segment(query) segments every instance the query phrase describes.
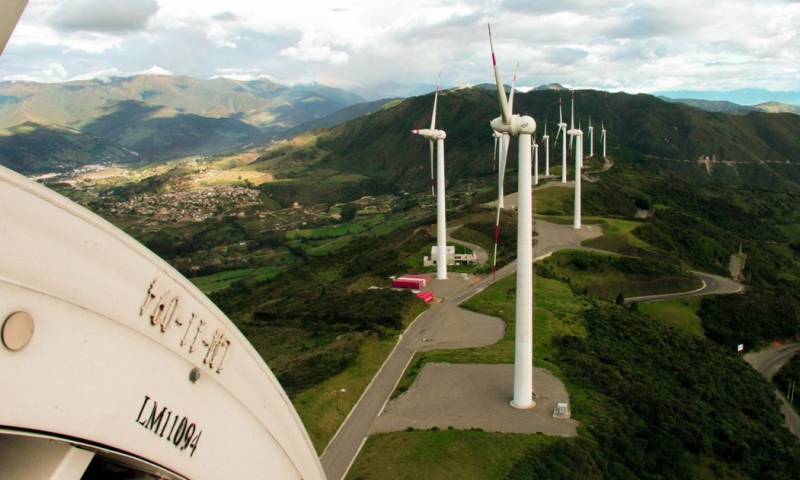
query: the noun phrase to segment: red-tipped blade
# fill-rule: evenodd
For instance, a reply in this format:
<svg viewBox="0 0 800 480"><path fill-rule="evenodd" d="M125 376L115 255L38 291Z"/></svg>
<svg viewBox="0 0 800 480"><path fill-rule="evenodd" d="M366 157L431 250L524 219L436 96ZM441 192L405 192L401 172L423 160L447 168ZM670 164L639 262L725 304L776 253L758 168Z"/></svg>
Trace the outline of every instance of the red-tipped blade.
<svg viewBox="0 0 800 480"><path fill-rule="evenodd" d="M489 37L493 68L497 86L498 98L501 110L501 113L504 123L509 123L511 115L499 70L497 66L495 53L494 51L492 33L490 24L488 24Z"/></svg>

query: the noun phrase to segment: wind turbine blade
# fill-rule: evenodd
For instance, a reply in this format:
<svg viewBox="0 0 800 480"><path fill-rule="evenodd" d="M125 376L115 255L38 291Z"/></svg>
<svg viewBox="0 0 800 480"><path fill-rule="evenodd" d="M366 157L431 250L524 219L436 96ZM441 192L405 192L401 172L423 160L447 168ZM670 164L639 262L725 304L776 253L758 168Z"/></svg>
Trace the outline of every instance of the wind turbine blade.
<svg viewBox="0 0 800 480"><path fill-rule="evenodd" d="M561 124L563 123L562 104L562 100L560 96L559 101L559 124Z"/></svg>
<svg viewBox="0 0 800 480"><path fill-rule="evenodd" d="M492 269L493 273L493 281L495 280L496 276L497 253L500 236L500 204L498 200L496 215L495 236L494 240L493 263Z"/></svg>
<svg viewBox="0 0 800 480"><path fill-rule="evenodd" d="M517 81L517 75L519 67L519 64L517 63L514 74L512 80L511 89L509 95L509 113L513 116L513 109L515 89Z"/></svg>
<svg viewBox="0 0 800 480"><path fill-rule="evenodd" d="M493 157L492 164L493 168L493 172L497 171L496 170L496 164L498 156L497 152L498 148L498 137L494 137Z"/></svg>
<svg viewBox="0 0 800 480"><path fill-rule="evenodd" d="M511 115L499 70L496 63L496 58L493 45L493 42L490 23L488 25L489 37L492 60L496 83L499 103L500 103L501 113L504 123L509 123Z"/></svg>
<svg viewBox="0 0 800 480"><path fill-rule="evenodd" d="M436 121L437 107L439 92L439 85L437 84L434 101L432 117L431 118L431 125L430 129L432 130L436 129L435 128Z"/></svg>
<svg viewBox="0 0 800 480"><path fill-rule="evenodd" d="M430 155L430 176L431 184L432 196L435 196L435 192L434 169L434 141L430 139L429 143Z"/></svg>

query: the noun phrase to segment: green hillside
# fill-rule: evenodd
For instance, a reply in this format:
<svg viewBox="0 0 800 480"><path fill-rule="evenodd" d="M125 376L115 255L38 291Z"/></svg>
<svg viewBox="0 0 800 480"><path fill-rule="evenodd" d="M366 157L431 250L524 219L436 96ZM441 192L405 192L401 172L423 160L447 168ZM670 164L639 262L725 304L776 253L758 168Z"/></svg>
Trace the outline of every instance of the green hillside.
<svg viewBox="0 0 800 480"><path fill-rule="evenodd" d="M665 102L653 96L593 91L577 91L576 108L585 131L590 115L596 128L602 120L608 130L608 150L615 160L633 164L658 173L675 172L703 182L765 186L795 186L800 180L800 116L789 114L770 114L757 112L741 115L705 112L685 105ZM409 130L429 124L433 95L410 98L393 108L382 110L339 126L321 135L318 145L329 154L323 163L328 166L386 178L399 183L405 188L424 189L428 184L428 147L425 141L411 137ZM448 182L453 182L465 177L490 175L492 171L491 154L493 141L488 123L498 112L494 93L480 88L450 90L441 96L437 125L447 131L446 149ZM567 114L569 97L565 91L533 91L516 95L516 111L534 116L542 133L545 120L549 119L552 139L558 114L558 99L563 96ZM710 170L697 160L702 156L714 158ZM558 157L559 149L551 147L551 161ZM595 140L595 152L600 148L599 128ZM512 169L515 155L510 155Z"/></svg>
<svg viewBox="0 0 800 480"><path fill-rule="evenodd" d="M74 130L50 127L30 122L26 122L11 129L8 135L0 135L0 164L21 172L32 174L71 170L87 164L108 162L127 163L138 161L138 157L134 153L106 140Z"/></svg>

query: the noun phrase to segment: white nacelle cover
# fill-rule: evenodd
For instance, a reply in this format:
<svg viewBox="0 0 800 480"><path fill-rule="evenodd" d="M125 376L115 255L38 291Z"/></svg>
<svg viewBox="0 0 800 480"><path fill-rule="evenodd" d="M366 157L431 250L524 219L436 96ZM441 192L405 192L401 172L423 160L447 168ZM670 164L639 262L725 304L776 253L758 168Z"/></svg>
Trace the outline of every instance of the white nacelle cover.
<svg viewBox="0 0 800 480"><path fill-rule="evenodd" d="M0 428L58 436L136 457L190 479L320 479L325 477L313 447L292 404L263 360L226 316L177 271L108 222L50 190L0 166L0 323L15 311L30 313L36 327L28 345L16 352L0 346Z"/></svg>

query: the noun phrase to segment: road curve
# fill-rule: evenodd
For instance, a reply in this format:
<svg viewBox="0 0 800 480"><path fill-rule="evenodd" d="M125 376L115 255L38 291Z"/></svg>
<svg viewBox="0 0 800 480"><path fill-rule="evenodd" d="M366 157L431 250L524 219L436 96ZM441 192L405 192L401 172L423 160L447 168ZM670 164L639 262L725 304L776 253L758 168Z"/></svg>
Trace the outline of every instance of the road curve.
<svg viewBox="0 0 800 480"><path fill-rule="evenodd" d="M360 451L375 419L383 409L417 351L451 348L462 348L496 343L502 336L505 324L498 318L483 316L485 322L500 322L499 338L494 330L481 343L471 339L462 339L454 342L451 333L442 330L444 325L457 325L456 319L462 323L480 315L472 313L468 315L458 305L498 280L505 278L516 271L516 261L497 270L495 278L490 275L473 282L462 274L450 273L450 279L445 281L432 281L431 288L438 298L444 299L443 303L435 304L415 320L401 337L398 343L326 448L320 458L328 480L339 480L344 477ZM580 230L574 230L571 226L554 224L536 220L537 243L534 249L537 260L546 257L559 249L579 247L582 240L602 235L601 229L597 226L585 226Z"/></svg>
<svg viewBox="0 0 800 480"><path fill-rule="evenodd" d="M433 281L431 288L437 296L446 301L434 305L415 320L406 330L349 415L321 455L321 461L328 480L340 480L346 475L364 444L374 421L379 416L417 351L437 349L470 347L495 343L498 339L495 330L480 342L470 339L452 339L444 329L444 325L456 325L458 320L471 320L458 305L497 281L516 272L516 261L497 270L495 277L488 275L476 281L469 281L463 274L451 273L448 281ZM572 248L581 248L581 241L602 235L602 229L596 225L584 225L582 229L574 230L570 225L559 225L536 219L537 242L534 251L537 260L547 257L557 250ZM699 272L695 272L706 284L702 291L669 294L667 299L719 293L735 293L742 289L740 284L731 285L727 279ZM506 209L511 207L510 197L517 194L511 194L506 197ZM491 322L503 321L493 317L483 316ZM662 299L645 299L645 301L657 301ZM562 184L553 182L554 187Z"/></svg>
<svg viewBox="0 0 800 480"><path fill-rule="evenodd" d="M651 303L700 296L733 294L742 292L744 288L743 285L729 278L703 272L693 271L692 273L700 279L703 283L701 287L697 289L689 291L645 296L629 297L625 299L625 304L638 303Z"/></svg>
<svg viewBox="0 0 800 480"><path fill-rule="evenodd" d="M459 225L447 228L447 243L458 244L471 249L476 256L477 264L484 265L488 260L488 253L484 248L476 244L452 237L452 233L464 226L462 225Z"/></svg>
<svg viewBox="0 0 800 480"><path fill-rule="evenodd" d="M769 381L780 369L787 362L800 350L800 343L793 343L784 345L773 345L757 352L752 352L745 355L744 360ZM789 403L785 396L776 388L775 391L776 396L781 400L781 411L784 416L787 428L797 437L800 438L800 416L797 412Z"/></svg>

